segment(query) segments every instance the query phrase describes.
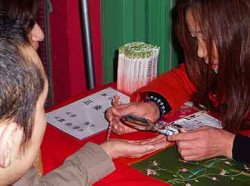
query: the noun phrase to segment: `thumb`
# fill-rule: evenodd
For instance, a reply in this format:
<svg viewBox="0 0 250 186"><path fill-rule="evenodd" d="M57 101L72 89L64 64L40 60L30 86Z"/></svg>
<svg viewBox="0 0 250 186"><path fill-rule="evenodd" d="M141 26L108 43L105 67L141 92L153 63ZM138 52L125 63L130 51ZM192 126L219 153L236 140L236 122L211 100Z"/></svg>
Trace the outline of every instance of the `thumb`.
<svg viewBox="0 0 250 186"><path fill-rule="evenodd" d="M180 131L182 133L187 132L187 129L183 128L181 128Z"/></svg>
<svg viewBox="0 0 250 186"><path fill-rule="evenodd" d="M123 115L122 110L118 109L114 107L112 107L112 113L117 116L122 116Z"/></svg>
<svg viewBox="0 0 250 186"><path fill-rule="evenodd" d="M127 107L122 107L120 108L116 107L112 107L112 111L114 115L119 116L121 116L132 113L134 112L133 108Z"/></svg>
<svg viewBox="0 0 250 186"><path fill-rule="evenodd" d="M151 152L155 150L155 146L153 145L142 145L140 149L139 147L138 150L142 151L140 152L138 153L146 153Z"/></svg>

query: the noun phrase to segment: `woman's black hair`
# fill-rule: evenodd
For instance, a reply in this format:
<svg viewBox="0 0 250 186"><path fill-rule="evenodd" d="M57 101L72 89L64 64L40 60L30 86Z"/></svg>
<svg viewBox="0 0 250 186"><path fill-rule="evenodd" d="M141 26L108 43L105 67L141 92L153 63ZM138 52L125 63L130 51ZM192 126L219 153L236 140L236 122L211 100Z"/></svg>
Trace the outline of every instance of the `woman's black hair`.
<svg viewBox="0 0 250 186"><path fill-rule="evenodd" d="M36 22L38 10L38 1L36 0L5 0L1 2L0 3L0 10L6 11L11 18L12 16L12 18L20 21L21 22L26 33L27 34L31 31L34 26Z"/></svg>

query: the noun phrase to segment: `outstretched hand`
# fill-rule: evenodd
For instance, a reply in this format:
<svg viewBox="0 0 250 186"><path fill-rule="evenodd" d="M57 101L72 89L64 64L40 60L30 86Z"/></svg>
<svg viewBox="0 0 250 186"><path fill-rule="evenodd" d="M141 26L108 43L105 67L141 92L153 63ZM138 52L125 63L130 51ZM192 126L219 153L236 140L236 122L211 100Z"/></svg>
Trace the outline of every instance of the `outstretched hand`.
<svg viewBox="0 0 250 186"><path fill-rule="evenodd" d="M160 113L158 107L154 104L156 103L148 102L131 102L133 103L124 104L120 104L109 108L106 112L106 117L110 123L111 128L112 126L112 131L118 134L120 134L134 132L137 130L135 129L134 129L124 125L124 124L120 122L120 117L124 115L131 114L142 116L152 121L156 121L159 117Z"/></svg>
<svg viewBox="0 0 250 186"><path fill-rule="evenodd" d="M235 135L231 133L224 130L215 128L207 127L201 127L201 128L191 131L187 132L183 130L178 134L172 136L168 136L167 139L170 141L175 141L178 147L178 150L183 159L189 161L195 161L207 159L218 156L225 156L229 158L232 158L232 154L233 142Z"/></svg>
<svg viewBox="0 0 250 186"><path fill-rule="evenodd" d="M167 147L167 146L171 143L166 140L166 136L162 135L158 135L158 136L144 140L133 140L113 139L104 142L101 146L106 152L109 156L113 158L113 159L121 157L125 157L138 158L142 156Z"/></svg>

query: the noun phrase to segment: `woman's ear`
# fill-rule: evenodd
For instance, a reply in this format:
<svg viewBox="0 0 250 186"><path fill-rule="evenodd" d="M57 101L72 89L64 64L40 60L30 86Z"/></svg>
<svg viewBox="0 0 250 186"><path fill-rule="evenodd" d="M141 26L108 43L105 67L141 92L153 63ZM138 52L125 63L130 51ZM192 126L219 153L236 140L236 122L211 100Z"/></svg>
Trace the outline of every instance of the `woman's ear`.
<svg viewBox="0 0 250 186"><path fill-rule="evenodd" d="M3 123L5 124L0 124L0 166L1 168L5 168L9 166L10 166L11 161L11 157L12 141L13 140L12 138L16 136L14 135L12 135L18 127L19 126L15 123Z"/></svg>

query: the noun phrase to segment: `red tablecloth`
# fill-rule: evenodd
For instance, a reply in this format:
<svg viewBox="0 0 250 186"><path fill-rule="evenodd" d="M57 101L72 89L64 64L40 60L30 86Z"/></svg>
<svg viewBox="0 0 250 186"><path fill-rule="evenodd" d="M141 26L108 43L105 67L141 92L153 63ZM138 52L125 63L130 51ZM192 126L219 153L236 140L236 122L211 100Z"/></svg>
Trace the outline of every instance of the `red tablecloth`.
<svg viewBox="0 0 250 186"><path fill-rule="evenodd" d="M59 166L63 163L65 159L76 151L89 141L94 142L98 144L102 143L106 137L106 130L100 133L83 140L79 140L63 132L48 124L45 134L43 142L41 148L44 173L45 174ZM93 185L98 186L110 186L114 185L125 186L146 186L150 185L161 186L165 186L169 184L149 177L135 169L132 168L126 164L121 163L125 161L117 160L114 161L117 170ZM110 137L120 138L133 139L142 139L154 136L156 134L149 132L140 132L142 131L133 133L119 136L114 134ZM115 87L115 84L110 84L103 87L84 93L53 107L49 111L54 109L59 108L79 99L105 88L109 86ZM241 133L250 137L250 130L244 131Z"/></svg>
<svg viewBox="0 0 250 186"><path fill-rule="evenodd" d="M67 157L71 155L85 144L90 141L99 144L105 140L106 136L106 130L100 133L83 140L79 140L71 136L48 124L45 134L43 142L41 148L44 173L45 174L61 165ZM149 177L135 169L134 169L118 160L115 160L116 171L107 176L96 183L95 182L95 186L108 186L117 185L121 186L125 185L136 186L155 185L160 186L164 186L169 185L159 180L154 179ZM141 139L151 137L156 134L148 132L137 132L133 133L119 136L114 135L113 133L113 137L132 139ZM98 89L93 90L80 95L73 98L53 107L49 111L54 109L59 108L72 102L76 100L91 94L109 86L115 86L115 84L110 84Z"/></svg>

